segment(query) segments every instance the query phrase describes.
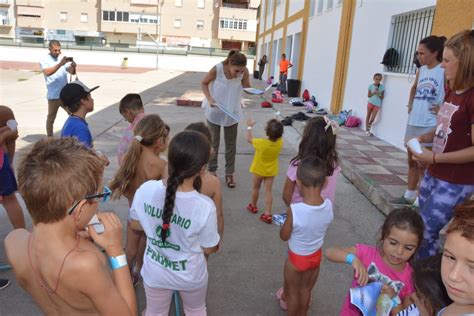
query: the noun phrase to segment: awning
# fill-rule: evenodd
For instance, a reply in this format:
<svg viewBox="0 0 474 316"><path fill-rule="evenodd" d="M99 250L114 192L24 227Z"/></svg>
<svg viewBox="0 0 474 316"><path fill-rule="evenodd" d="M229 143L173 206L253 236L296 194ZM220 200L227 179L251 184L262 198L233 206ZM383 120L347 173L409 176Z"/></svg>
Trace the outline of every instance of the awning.
<svg viewBox="0 0 474 316"><path fill-rule="evenodd" d="M17 6L17 15L21 15L34 16L41 17L43 16L44 8L40 7L28 6Z"/></svg>

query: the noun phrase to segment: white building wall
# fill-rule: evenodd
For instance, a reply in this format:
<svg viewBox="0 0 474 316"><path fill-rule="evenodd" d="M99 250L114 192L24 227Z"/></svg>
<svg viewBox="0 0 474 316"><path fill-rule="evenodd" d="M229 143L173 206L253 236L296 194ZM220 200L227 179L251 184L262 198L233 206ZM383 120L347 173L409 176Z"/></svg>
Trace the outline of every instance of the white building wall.
<svg viewBox="0 0 474 316"><path fill-rule="evenodd" d="M269 0L267 1L268 7L266 18L265 30L267 30L271 28L273 24L273 15L274 7L273 3L277 0ZM266 11L261 11L264 12Z"/></svg>
<svg viewBox="0 0 474 316"><path fill-rule="evenodd" d="M277 4L276 11L275 20L275 24L277 24L283 21L285 16L286 2L288 0L276 0Z"/></svg>
<svg viewBox="0 0 474 316"><path fill-rule="evenodd" d="M296 39L296 34L300 33L300 36L302 31L303 19L299 19L292 23L287 26L287 31L286 36L287 34L286 48L286 52L288 60L294 65L290 68L288 72L288 79L296 79L297 75L298 67L299 57L301 42L300 37ZM289 37L291 39L289 42ZM288 53L291 52L291 54Z"/></svg>
<svg viewBox="0 0 474 316"><path fill-rule="evenodd" d="M342 7L337 7L329 11L324 10L321 15L316 14L309 19L306 45L305 58L302 81L302 87L301 91L308 89L311 95L315 95L316 99L320 106L330 108L337 52Z"/></svg>
<svg viewBox="0 0 474 316"><path fill-rule="evenodd" d="M299 11L304 9L304 0L288 0L290 1L289 6L289 10L288 15L289 17L298 12Z"/></svg>
<svg viewBox="0 0 474 316"><path fill-rule="evenodd" d="M344 96L344 109L352 109L354 114L364 121L366 113L367 99L367 86L373 82L373 73L380 72L384 74L383 84L385 84L386 90L381 110L374 127L374 135L400 148L404 148L403 140L407 119L407 110L406 105L408 100L410 87L413 83L414 76L387 73L383 73L383 67L380 63L387 48L388 44L392 16L403 13L436 5L436 0L399 0L395 1L387 0L359 0L356 7L353 27L349 61ZM307 50L306 59L310 56ZM318 50L314 55L321 54Z"/></svg>

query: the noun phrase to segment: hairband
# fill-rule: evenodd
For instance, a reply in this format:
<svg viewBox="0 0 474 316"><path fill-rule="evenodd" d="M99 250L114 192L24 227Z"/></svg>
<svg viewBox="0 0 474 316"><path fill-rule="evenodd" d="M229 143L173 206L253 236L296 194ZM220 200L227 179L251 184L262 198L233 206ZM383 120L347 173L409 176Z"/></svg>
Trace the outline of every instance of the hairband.
<svg viewBox="0 0 474 316"><path fill-rule="evenodd" d="M337 131L337 129L339 126L337 122L329 119L327 116L324 116L324 119L326 123L325 130L326 132L330 126L332 129L333 135L336 135Z"/></svg>
<svg viewBox="0 0 474 316"><path fill-rule="evenodd" d="M143 139L143 137L139 135L135 135L134 137L136 141L137 140L140 144Z"/></svg>

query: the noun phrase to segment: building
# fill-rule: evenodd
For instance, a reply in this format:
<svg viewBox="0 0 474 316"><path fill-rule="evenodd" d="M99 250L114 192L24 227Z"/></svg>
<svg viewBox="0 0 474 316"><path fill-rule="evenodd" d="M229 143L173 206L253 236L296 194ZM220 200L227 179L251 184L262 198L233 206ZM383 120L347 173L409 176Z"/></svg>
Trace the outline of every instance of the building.
<svg viewBox="0 0 474 316"><path fill-rule="evenodd" d="M15 35L14 20L15 22L14 13L14 7L13 0L0 0L0 39L8 39L12 40Z"/></svg>
<svg viewBox="0 0 474 316"><path fill-rule="evenodd" d="M303 1L277 0L262 1L257 38L257 59L266 54L269 61L264 77L274 76L278 78L278 65L280 53L285 53L294 65L290 70L289 78L301 80L301 90L308 89L321 106L328 108L333 113L338 113L342 109L352 109L354 114L361 118L365 118L367 99L367 87L372 81L373 74L379 72L383 74L386 92L381 111L374 127L374 133L380 138L400 148L404 148L403 137L408 116L406 105L415 76L415 68L412 62L418 42L425 36L436 35L448 37L463 29L473 29L474 6L471 0L340 0L307 0ZM396 63L390 67L381 64L385 51L390 48L395 48L398 57Z"/></svg>

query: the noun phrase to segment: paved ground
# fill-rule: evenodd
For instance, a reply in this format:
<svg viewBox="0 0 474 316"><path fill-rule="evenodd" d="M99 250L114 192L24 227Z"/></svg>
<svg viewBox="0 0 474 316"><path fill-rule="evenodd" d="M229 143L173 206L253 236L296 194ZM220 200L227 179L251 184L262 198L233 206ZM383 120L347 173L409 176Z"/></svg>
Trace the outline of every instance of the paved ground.
<svg viewBox="0 0 474 316"><path fill-rule="evenodd" d="M223 188L226 223L223 250L209 260L210 279L208 301L209 315L282 315L275 298L275 293L282 283L282 272L287 244L279 240L277 226L259 222L257 216L244 211L250 195L251 176L248 171L252 156L252 148L244 141L245 127L242 123L239 129L237 167L237 189ZM167 71L117 75L97 73L83 73L80 78L89 85L101 84L101 88L93 94L96 101L96 111L89 116L88 120L95 137L95 146L110 157L111 165L106 169L105 181L110 180L117 167L115 153L117 143L125 124L118 112L116 103L125 93L142 91L147 113L159 113L171 127L173 133L180 131L190 122L204 120L201 108L176 107L174 103L176 98L184 95L199 94L199 82L205 73L186 73ZM328 232L325 247L332 245L351 245L357 242L375 243L377 230L385 217L342 175L338 180L335 207L335 219ZM45 101L43 77L30 72L0 71L2 77L1 90L2 102L14 107L21 129L18 158L29 149L31 143L44 136ZM336 315L350 282L351 271L345 265L337 265L324 261L320 278L314 291L310 315ZM39 313L30 297L15 283L0 293L0 302L3 315L30 315ZM280 160L281 171L274 188L274 212L284 211L281 196L285 170L289 160L294 156L299 139L298 128L285 127L284 147ZM246 113L251 115L258 123L255 129L256 136L263 136L263 126L268 119L275 116L275 109L263 109L259 107L259 98L246 98ZM103 209L113 209L125 221L127 212L125 199L107 204ZM0 241L11 229L4 213L0 213ZM143 289L140 285L136 290L140 308L144 307ZM280 112L293 111L288 105L280 105ZM340 140L350 140L348 132L342 132ZM13 279L11 272L3 272L0 276ZM5 261L3 247L0 246L0 260ZM66 116L62 116L56 125L58 130ZM217 173L222 177L222 167ZM224 163L220 155L220 167ZM27 222L32 227L28 215Z"/></svg>

